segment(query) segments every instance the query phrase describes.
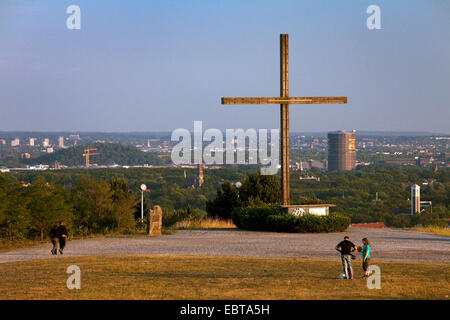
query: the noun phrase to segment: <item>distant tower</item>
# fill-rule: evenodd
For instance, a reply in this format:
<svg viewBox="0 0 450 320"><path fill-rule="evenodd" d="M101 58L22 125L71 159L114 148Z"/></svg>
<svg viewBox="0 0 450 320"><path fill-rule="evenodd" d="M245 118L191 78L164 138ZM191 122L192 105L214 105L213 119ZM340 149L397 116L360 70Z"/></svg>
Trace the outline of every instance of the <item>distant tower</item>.
<svg viewBox="0 0 450 320"><path fill-rule="evenodd" d="M415 183L412 187L411 185L411 215L418 214L420 213L420 186L416 184Z"/></svg>
<svg viewBox="0 0 450 320"><path fill-rule="evenodd" d="M29 146L34 146L35 144L35 140L37 139L33 138L29 138Z"/></svg>
<svg viewBox="0 0 450 320"><path fill-rule="evenodd" d="M147 141L147 148L150 148L151 147L151 143L149 138Z"/></svg>
<svg viewBox="0 0 450 320"><path fill-rule="evenodd" d="M197 188L202 186L204 182L203 170L202 165L203 164L199 163L197 169L197 175L195 179L195 187Z"/></svg>
<svg viewBox="0 0 450 320"><path fill-rule="evenodd" d="M354 129L351 133L347 133L343 131L336 132L332 132L328 133L328 171L341 170L351 170L355 168L356 164L356 132Z"/></svg>
<svg viewBox="0 0 450 320"><path fill-rule="evenodd" d="M61 135L58 139L58 147L60 148L64 148L64 137L62 136Z"/></svg>

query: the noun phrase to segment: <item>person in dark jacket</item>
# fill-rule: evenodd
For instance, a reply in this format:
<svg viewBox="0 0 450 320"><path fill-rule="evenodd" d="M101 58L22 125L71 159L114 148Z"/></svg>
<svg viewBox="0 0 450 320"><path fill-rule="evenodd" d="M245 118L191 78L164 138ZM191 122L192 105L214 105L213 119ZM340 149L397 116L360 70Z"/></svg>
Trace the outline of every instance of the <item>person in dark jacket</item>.
<svg viewBox="0 0 450 320"><path fill-rule="evenodd" d="M63 252L63 251L66 244L66 241L68 237L68 233L63 221L60 221L57 230L57 234L59 241L59 251L62 256Z"/></svg>
<svg viewBox="0 0 450 320"><path fill-rule="evenodd" d="M355 245L350 241L348 236L345 236L343 241L342 241L337 245L335 249L339 252L341 253L341 259L345 276L346 279L353 279L352 256L352 252L356 250L357 249Z"/></svg>
<svg viewBox="0 0 450 320"><path fill-rule="evenodd" d="M51 252L53 255L57 255L58 243L57 226L58 225L54 225L50 231L49 234L50 239L53 246Z"/></svg>

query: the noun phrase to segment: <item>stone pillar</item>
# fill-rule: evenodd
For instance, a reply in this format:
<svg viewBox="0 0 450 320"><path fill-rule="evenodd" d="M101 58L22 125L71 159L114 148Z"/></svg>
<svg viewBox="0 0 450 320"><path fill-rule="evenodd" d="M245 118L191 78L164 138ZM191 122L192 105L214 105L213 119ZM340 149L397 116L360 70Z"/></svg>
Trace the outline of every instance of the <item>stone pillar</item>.
<svg viewBox="0 0 450 320"><path fill-rule="evenodd" d="M160 206L154 206L152 210L150 210L150 225L148 235L151 236L159 236L161 235L162 225L162 210Z"/></svg>

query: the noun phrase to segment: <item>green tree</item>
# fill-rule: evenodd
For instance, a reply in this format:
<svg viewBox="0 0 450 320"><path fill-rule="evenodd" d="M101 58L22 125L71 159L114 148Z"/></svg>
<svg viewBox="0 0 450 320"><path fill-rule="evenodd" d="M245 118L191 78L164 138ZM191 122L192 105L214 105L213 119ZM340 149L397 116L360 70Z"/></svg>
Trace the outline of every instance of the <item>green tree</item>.
<svg viewBox="0 0 450 320"><path fill-rule="evenodd" d="M109 184L103 181L99 181L86 177L82 177L78 184L72 191L71 199L74 205L74 223L79 229L80 233L85 234L108 231L107 230L111 223L113 206L112 197L113 192L112 192Z"/></svg>
<svg viewBox="0 0 450 320"><path fill-rule="evenodd" d="M247 176L239 190L239 194L240 200L244 206L255 204L254 205L264 204L280 203L281 196L281 192L280 183L276 176L270 175L261 175L258 170L256 174Z"/></svg>
<svg viewBox="0 0 450 320"><path fill-rule="evenodd" d="M24 188L16 181L0 176L0 232L2 237L12 241L23 238L27 235L30 223L30 214L27 206L27 202L24 196Z"/></svg>
<svg viewBox="0 0 450 320"><path fill-rule="evenodd" d="M112 192L112 212L110 224L114 228L121 232L131 232L135 227L135 220L134 216L136 209L136 207L139 202L135 194L131 192L126 181L122 179L116 178L112 178L110 183L110 187Z"/></svg>
<svg viewBox="0 0 450 320"><path fill-rule="evenodd" d="M237 188L227 181L220 186L217 190L217 194L215 199L211 201L206 201L206 209L208 216L212 217L216 217L222 219L231 219L231 213L234 208L240 207L239 192Z"/></svg>
<svg viewBox="0 0 450 320"><path fill-rule="evenodd" d="M72 206L69 200L66 192L62 187L47 183L46 178L41 177L33 185L28 187L25 195L29 200L27 201L29 210L31 217L31 228L38 232L42 241L44 238L44 234L50 230L52 226L57 224L57 222L62 220L69 226L71 226L72 220Z"/></svg>

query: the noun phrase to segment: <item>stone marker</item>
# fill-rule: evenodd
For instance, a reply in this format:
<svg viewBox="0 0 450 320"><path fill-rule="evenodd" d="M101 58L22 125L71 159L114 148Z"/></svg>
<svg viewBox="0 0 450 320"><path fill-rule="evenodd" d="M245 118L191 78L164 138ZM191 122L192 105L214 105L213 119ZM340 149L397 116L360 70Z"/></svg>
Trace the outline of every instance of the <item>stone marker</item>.
<svg viewBox="0 0 450 320"><path fill-rule="evenodd" d="M163 233L161 233L162 227L162 211L161 207L156 205L150 211L150 215L148 233L149 236L159 236Z"/></svg>

